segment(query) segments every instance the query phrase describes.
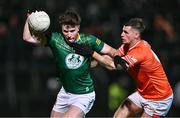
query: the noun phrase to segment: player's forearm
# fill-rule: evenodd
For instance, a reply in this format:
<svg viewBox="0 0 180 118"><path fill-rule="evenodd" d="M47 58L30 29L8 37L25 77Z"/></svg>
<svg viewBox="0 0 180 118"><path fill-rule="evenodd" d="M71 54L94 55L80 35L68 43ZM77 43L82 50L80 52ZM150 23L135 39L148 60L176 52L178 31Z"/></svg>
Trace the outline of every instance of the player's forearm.
<svg viewBox="0 0 180 118"><path fill-rule="evenodd" d="M26 21L24 26L23 35L23 40L27 41L32 37L30 32L27 20Z"/></svg>
<svg viewBox="0 0 180 118"><path fill-rule="evenodd" d="M94 52L92 56L92 57L98 61L101 65L111 70L115 69L115 66L113 60L112 60L109 58L101 55L96 52Z"/></svg>
<svg viewBox="0 0 180 118"><path fill-rule="evenodd" d="M24 40L31 43L40 43L37 39L36 37L31 34L27 20L26 21L24 27L23 36L23 40Z"/></svg>
<svg viewBox="0 0 180 118"><path fill-rule="evenodd" d="M115 55L118 55L117 50L114 48L106 44L104 44L104 46L102 50L101 51L102 54L104 54L108 55L113 58Z"/></svg>
<svg viewBox="0 0 180 118"><path fill-rule="evenodd" d="M110 70L114 70L115 69L114 62L108 59L104 58L103 64L101 61L100 64L101 65L105 67Z"/></svg>

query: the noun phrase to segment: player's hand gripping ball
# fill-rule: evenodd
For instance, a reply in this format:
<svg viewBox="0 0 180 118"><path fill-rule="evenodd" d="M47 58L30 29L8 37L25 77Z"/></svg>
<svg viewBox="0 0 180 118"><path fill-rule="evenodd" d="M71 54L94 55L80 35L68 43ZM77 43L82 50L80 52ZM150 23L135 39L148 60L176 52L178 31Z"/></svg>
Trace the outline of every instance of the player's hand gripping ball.
<svg viewBox="0 0 180 118"><path fill-rule="evenodd" d="M37 11L33 12L29 15L27 20L29 24L29 26L30 26L32 30L39 32L43 32L47 30L49 28L50 24L50 18L48 14L44 11Z"/></svg>

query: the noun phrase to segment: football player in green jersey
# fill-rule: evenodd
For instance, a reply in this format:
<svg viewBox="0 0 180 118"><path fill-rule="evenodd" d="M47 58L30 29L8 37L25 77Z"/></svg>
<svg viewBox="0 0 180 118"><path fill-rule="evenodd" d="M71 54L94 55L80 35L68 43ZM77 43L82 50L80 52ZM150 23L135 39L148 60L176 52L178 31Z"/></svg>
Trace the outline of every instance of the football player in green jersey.
<svg viewBox="0 0 180 118"><path fill-rule="evenodd" d="M90 75L91 54L85 55L83 56L77 53L74 48L74 44L85 44L92 48L96 52L92 52L97 56L102 56L97 53L111 55L113 58L116 53L116 50L103 42L95 36L79 33L80 27L81 19L78 13L74 9L69 9L59 17L59 21L61 32L51 32L47 34L42 32L37 33L32 30L29 26L27 19L24 26L23 36L23 40L32 43L38 44L42 44L50 47L54 56L55 60L58 70L59 75L59 79L62 85L62 87L59 92L55 103L51 113L51 117L84 117L88 113L92 106L95 99L95 95L93 81ZM113 61L105 56L101 60L107 68L111 69L115 68Z"/></svg>

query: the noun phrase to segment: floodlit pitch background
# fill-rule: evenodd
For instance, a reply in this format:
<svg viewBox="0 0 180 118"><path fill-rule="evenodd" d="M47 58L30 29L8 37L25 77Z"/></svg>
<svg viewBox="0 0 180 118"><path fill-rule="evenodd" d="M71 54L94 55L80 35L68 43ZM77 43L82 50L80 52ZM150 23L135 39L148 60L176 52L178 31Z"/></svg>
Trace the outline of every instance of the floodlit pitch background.
<svg viewBox="0 0 180 118"><path fill-rule="evenodd" d="M23 41L22 39L23 27L28 9L32 9L45 10L50 15L52 28L58 31L59 30L57 21L58 17L66 8L71 7L76 8L79 12L82 18L81 31L86 33L90 33L95 35L108 44L116 48L121 44L120 37L121 28L124 22L133 17L139 17L144 18L147 28L143 35L144 39L148 41L152 46L152 48L159 57L167 74L174 91L175 98L172 106L167 116L170 117L178 117L180 110L180 56L180 13L179 15L180 7L180 0L165 1L161 0L92 0L90 1L84 0L24 0L20 1L16 0L1 0L0 3L0 117L8 116L9 117L25 116L23 117L39 116L48 117L55 101L57 92L61 86L56 80L57 76L57 71L54 63L52 54L49 48L36 46ZM96 93L96 101L91 111L86 116L99 117L111 117L120 102L135 89L135 85L130 77L126 73L118 71L109 71L102 67L98 66L91 71L95 85Z"/></svg>

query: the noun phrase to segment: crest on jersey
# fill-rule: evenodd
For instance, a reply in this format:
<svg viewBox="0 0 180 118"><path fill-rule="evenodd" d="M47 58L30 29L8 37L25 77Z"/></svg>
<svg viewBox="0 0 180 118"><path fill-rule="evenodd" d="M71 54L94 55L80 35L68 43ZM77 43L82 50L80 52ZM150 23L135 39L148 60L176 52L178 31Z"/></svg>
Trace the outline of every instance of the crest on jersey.
<svg viewBox="0 0 180 118"><path fill-rule="evenodd" d="M84 57L80 55L73 53L71 53L67 55L65 59L65 62L68 68L71 69L75 69L79 68L82 64L84 60Z"/></svg>

